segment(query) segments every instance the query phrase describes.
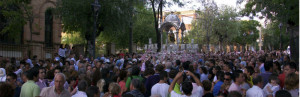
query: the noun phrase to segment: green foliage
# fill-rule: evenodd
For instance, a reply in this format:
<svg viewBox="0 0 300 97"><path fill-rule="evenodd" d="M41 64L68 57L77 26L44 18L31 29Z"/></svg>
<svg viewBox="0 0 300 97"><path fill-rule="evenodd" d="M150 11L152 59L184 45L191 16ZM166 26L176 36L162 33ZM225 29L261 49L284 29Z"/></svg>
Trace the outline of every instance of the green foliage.
<svg viewBox="0 0 300 97"><path fill-rule="evenodd" d="M21 36L23 29L24 25L26 24L29 19L33 17L32 15L31 8L29 5L31 0L0 0L0 34L7 34L8 36L8 37L12 38L16 41L20 41L21 37L17 37L20 36Z"/></svg>
<svg viewBox="0 0 300 97"><path fill-rule="evenodd" d="M197 12L199 14L199 18L198 18L192 22L192 28L189 32L187 36L188 38L189 36L189 42L191 42L191 39L194 39L194 43L200 44L207 43L207 35L210 39L209 38L209 43L214 44L227 42L225 43L232 43L234 38L238 35L239 29L239 22L237 22L236 18L238 14L237 14L233 8L226 6L225 6L221 8L223 9L217 10L213 8L207 7L205 10Z"/></svg>
<svg viewBox="0 0 300 97"><path fill-rule="evenodd" d="M227 43L232 43L233 38L237 36L238 36L239 30L239 23L236 19L238 15L235 9L228 6L222 6L220 10L219 9L218 17L217 15L213 22L213 31L212 38L216 38L218 42L222 43L226 42Z"/></svg>
<svg viewBox="0 0 300 97"><path fill-rule="evenodd" d="M149 42L149 38L152 38L152 43L156 43L156 39L155 30L153 19L154 19L152 11L148 9L140 9L139 12L141 13L137 13L134 17L133 30L133 42L142 47Z"/></svg>
<svg viewBox="0 0 300 97"><path fill-rule="evenodd" d="M136 9L136 12L134 13L133 20L133 43L135 43L139 46L143 46L144 44L148 44L148 39L152 37L153 43L157 42L154 40L156 38L155 33L153 18L151 10L143 8L139 8L141 9ZM103 41L104 43L111 42L116 44L116 48L125 48L129 46L129 28L125 28L123 32L121 33L115 34L115 35L110 37L106 37L103 33L98 37L99 41Z"/></svg>
<svg viewBox="0 0 300 97"><path fill-rule="evenodd" d="M299 0L246 0L247 2L246 6L245 4L245 9L244 9L240 12L244 15L251 16L255 16L259 13L263 14L262 15L262 17L266 17L268 19L272 21L278 21L278 23L282 23L282 29L287 29L290 33L290 44L288 44L292 47L290 48L291 52L291 59L296 61L297 64L299 61L299 35L296 33L299 33L298 29L299 27ZM267 29L271 31L270 34L272 31L272 29ZM267 43L271 43L273 41L271 41ZM270 35L265 35L268 36ZM243 1L245 0L241 0Z"/></svg>
<svg viewBox="0 0 300 97"><path fill-rule="evenodd" d="M238 36L234 38L234 42L242 45L255 43L258 38L259 38L259 30L256 28L261 27L260 23L258 21L254 20L244 20L239 22L240 26L240 27L239 31Z"/></svg>
<svg viewBox="0 0 300 97"><path fill-rule="evenodd" d="M80 37L87 40L87 49L91 55L93 52L93 41L96 41L96 45L95 47L99 49L103 48L103 44L110 43L115 43L117 48L123 48L128 47L128 39L129 25L132 20L132 15L135 9L139 9L143 6L143 2L139 0L98 0L100 5L98 16L96 19L94 18L95 14L94 8L92 5L94 2L94 0L83 0L85 1L79 0L60 0L57 5L58 5L57 10L56 9L57 15L61 18L63 25L63 31L67 33L79 33ZM97 21L97 25L96 40L93 40L94 25L94 21ZM95 50L98 51L100 50Z"/></svg>
<svg viewBox="0 0 300 97"><path fill-rule="evenodd" d="M216 7L210 6L206 6L204 10L200 11L197 11L198 17L196 20L192 21L192 28L189 32L187 36L188 38L189 36L189 42L191 42L191 39L194 39L194 43L201 44L208 43L206 42L213 43L217 41L213 38L211 38L213 33L213 23L217 13L218 13L218 11ZM206 38L209 38L209 40L208 39Z"/></svg>
<svg viewBox="0 0 300 97"><path fill-rule="evenodd" d="M246 0L247 2L246 6L245 4L245 9L244 9L240 12L244 15L251 16L255 16L259 13L261 13L263 17L265 17L272 20L272 21L277 20L283 23L283 25L288 24L292 25L290 26L295 26L299 25L299 0Z"/></svg>
<svg viewBox="0 0 300 97"><path fill-rule="evenodd" d="M60 17L63 24L63 32L70 33L78 32L83 38L85 35L85 33L89 33L93 31L92 30L91 28L93 24L92 13L93 12L91 4L93 0L84 0L86 1L80 0L59 0L57 3L56 14Z"/></svg>
<svg viewBox="0 0 300 97"><path fill-rule="evenodd" d="M213 9L209 7L202 11L198 11L199 17L200 18L198 18L192 22L192 30L188 33L187 37L191 43L191 39L194 39L194 43L201 44L206 44L207 42L207 37L208 35L210 45L211 44L220 44L223 48L224 44L232 44L236 43L244 45L246 44L250 44L254 43L259 36L259 30L256 28L260 27L260 25L258 21L253 20L245 21L240 21L236 19L238 15L238 13L234 10L236 9L226 6L222 6L221 9L217 10L213 10Z"/></svg>
<svg viewBox="0 0 300 97"><path fill-rule="evenodd" d="M93 24L95 20L93 18L94 14L94 10L92 5L90 4L94 3L94 0L60 0L60 2L58 2L57 12L58 16L62 18L62 23L64 24L63 28L64 32L71 33L75 32L79 32L82 37L85 37L87 40L91 35L93 31ZM129 1L133 1L131 0L99 0L99 4L102 6L99 9L99 13L97 21L98 25L97 23L98 30L102 30L98 28L104 28L103 33L103 37L107 37L109 39L107 40L112 40L111 38L121 33L125 32L128 26L129 22L130 14L133 10ZM131 2L134 6L138 7L140 6L140 2L136 1L138 2ZM97 35L100 35L100 31L98 31Z"/></svg>
<svg viewBox="0 0 300 97"><path fill-rule="evenodd" d="M68 33L70 34L64 33L66 34L62 36L61 43L64 44L74 44L72 45L77 44L84 44L85 43L85 39L78 34L80 33L72 33L74 34Z"/></svg>
<svg viewBox="0 0 300 97"><path fill-rule="evenodd" d="M280 24L277 22L270 22L272 23L268 24L266 28L262 29L263 35L263 41L264 47L266 47L270 49L279 49L280 47L280 33L282 33L282 39L283 49L286 49L289 44L289 38L290 38L284 29L281 30L281 32L278 26Z"/></svg>
<svg viewBox="0 0 300 97"><path fill-rule="evenodd" d="M192 27L190 31L188 33L186 37L188 38L188 43L191 43L191 40L194 39L194 43L199 44L203 44L205 39L205 34L206 36L205 32L206 33L199 22L200 20L197 19L197 20L192 21Z"/></svg>

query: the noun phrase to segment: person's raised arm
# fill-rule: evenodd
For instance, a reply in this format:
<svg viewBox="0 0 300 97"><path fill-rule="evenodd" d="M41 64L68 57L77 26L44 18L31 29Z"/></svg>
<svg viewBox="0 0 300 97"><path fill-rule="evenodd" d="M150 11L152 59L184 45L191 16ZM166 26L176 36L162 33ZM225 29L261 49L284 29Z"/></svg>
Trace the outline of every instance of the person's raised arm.
<svg viewBox="0 0 300 97"><path fill-rule="evenodd" d="M178 72L171 84L170 84L168 92L171 93L172 89L173 90L176 83L178 79L182 77L183 72Z"/></svg>
<svg viewBox="0 0 300 97"><path fill-rule="evenodd" d="M194 79L198 86L202 86L202 85L199 79L197 79L199 78L195 76L192 72L188 71L185 73L190 76Z"/></svg>

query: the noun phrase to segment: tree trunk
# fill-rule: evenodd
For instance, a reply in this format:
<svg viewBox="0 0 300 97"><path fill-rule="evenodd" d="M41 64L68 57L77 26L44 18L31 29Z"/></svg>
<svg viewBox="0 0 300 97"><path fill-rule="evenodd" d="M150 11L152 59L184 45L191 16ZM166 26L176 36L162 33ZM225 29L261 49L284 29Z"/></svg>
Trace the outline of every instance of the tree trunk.
<svg viewBox="0 0 300 97"><path fill-rule="evenodd" d="M129 27L130 25L129 32L129 53L132 54L132 46L133 42L132 44L133 40L133 31L132 33L133 27L132 29L133 23L131 19L130 23Z"/></svg>
<svg viewBox="0 0 300 97"><path fill-rule="evenodd" d="M157 40L156 43L157 41L157 47L158 47L157 51L160 51L161 46L161 42L160 39L161 41L160 37L161 39L160 35L161 37L158 27L158 21L156 15L154 3L154 0L151 0L153 13L154 15L155 28Z"/></svg>
<svg viewBox="0 0 300 97"><path fill-rule="evenodd" d="M242 44L242 52L245 52L245 45L246 47L245 43L243 46Z"/></svg>
<svg viewBox="0 0 300 97"><path fill-rule="evenodd" d="M93 44L95 44L95 40L91 38L86 38L87 42L87 48L86 53L87 55L84 56L92 56L96 53L94 53L94 49L95 45ZM89 54L87 54L87 53L88 53Z"/></svg>
<svg viewBox="0 0 300 97"><path fill-rule="evenodd" d="M300 32L297 31L299 31L298 29L300 28L296 27L293 27L295 28L291 28L290 31L290 53L291 59L295 61L295 63L299 63L299 35L295 34Z"/></svg>
<svg viewBox="0 0 300 97"><path fill-rule="evenodd" d="M133 31L132 33L133 27L133 18L132 20L133 16L133 7L132 2L133 4L132 0L130 0L130 5L131 9L130 13L131 11L130 15L130 19L129 30L129 53L132 54L132 45L133 43L132 44L133 40Z"/></svg>
<svg viewBox="0 0 300 97"><path fill-rule="evenodd" d="M29 17L29 21L28 19L29 23L30 37L30 46L29 44L30 50L29 48L28 55L27 55L30 59L32 55L32 53L33 48L32 44L33 46L32 41L33 27L33 17Z"/></svg>
<svg viewBox="0 0 300 97"><path fill-rule="evenodd" d="M220 41L220 51L221 51L225 50L223 48L224 46L222 45L224 45L222 41Z"/></svg>

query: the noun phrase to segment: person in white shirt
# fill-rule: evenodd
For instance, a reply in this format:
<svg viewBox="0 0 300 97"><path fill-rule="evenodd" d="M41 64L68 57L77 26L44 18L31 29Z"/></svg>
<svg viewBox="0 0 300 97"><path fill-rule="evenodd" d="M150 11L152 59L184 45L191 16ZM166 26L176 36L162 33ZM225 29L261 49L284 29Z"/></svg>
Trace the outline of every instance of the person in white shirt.
<svg viewBox="0 0 300 97"><path fill-rule="evenodd" d="M269 78L269 83L265 85L265 88L264 86L263 90L265 94L263 94L268 96L271 95L274 97L275 97L275 93L279 90L280 90L280 87L278 83L279 83L279 80L277 76L275 75L277 74L271 74L271 76Z"/></svg>
<svg viewBox="0 0 300 97"><path fill-rule="evenodd" d="M158 94L159 95L162 97L168 97L168 93L169 85L166 83L168 78L167 76L168 76L166 71L162 71L159 75L160 79L160 81L154 85L151 89L151 95L153 95L153 96Z"/></svg>
<svg viewBox="0 0 300 97"><path fill-rule="evenodd" d="M188 76L192 77L194 79L198 86L197 89L198 92L193 94L192 93L193 87L192 82L188 81L184 81L182 84L182 93L184 94L177 94L174 90L175 83L180 79L184 77L183 76L184 72L181 72L177 73L176 77L175 77L170 86L168 92L169 90L170 96L171 97L202 97L203 95L203 89L201 85L202 85L200 81L192 72L188 71L187 71L184 73Z"/></svg>
<svg viewBox="0 0 300 97"><path fill-rule="evenodd" d="M59 66L58 66L54 68L54 75L59 74L57 73L62 73L62 68ZM68 90L69 85L67 81L65 81L64 86L65 89ZM55 80L51 81L53 82L50 82L49 87L50 85L50 87L55 85Z"/></svg>
<svg viewBox="0 0 300 97"><path fill-rule="evenodd" d="M66 57L66 53L67 49L63 47L63 44L61 44L59 50L58 48L58 53L59 57L62 61L64 64Z"/></svg>
<svg viewBox="0 0 300 97"><path fill-rule="evenodd" d="M266 97L264 94L263 90L261 89L263 86L263 82L262 77L258 75L259 76L253 77L252 82L253 80L253 84L252 88L248 89L246 93L246 97Z"/></svg>
<svg viewBox="0 0 300 97"><path fill-rule="evenodd" d="M84 60L84 59L83 55L80 55L79 58L79 60L77 60L76 65L79 65L80 62Z"/></svg>
<svg viewBox="0 0 300 97"><path fill-rule="evenodd" d="M86 81L85 80L81 80L78 84L77 89L79 90L75 93L77 94L75 94L71 97L87 97L87 95L85 91L87 89L88 85Z"/></svg>
<svg viewBox="0 0 300 97"><path fill-rule="evenodd" d="M61 43L59 50L58 51L58 55L61 57L66 57L65 54L66 50Z"/></svg>
<svg viewBox="0 0 300 97"><path fill-rule="evenodd" d="M236 70L233 74L233 79L234 81L230 86L228 90L228 92L235 91L237 91L241 93L242 94L244 94L244 92L241 87L240 85L244 82L243 73L241 70Z"/></svg>
<svg viewBox="0 0 300 97"><path fill-rule="evenodd" d="M24 59L26 63L30 64L31 69L33 66L33 64L31 60L28 56L25 56Z"/></svg>
<svg viewBox="0 0 300 97"><path fill-rule="evenodd" d="M166 67L165 71L169 73L170 72L172 67L172 63L170 62L169 62L165 64L165 69Z"/></svg>
<svg viewBox="0 0 300 97"><path fill-rule="evenodd" d="M200 80L201 82L205 80L209 80L208 77L208 72L206 68L207 67L203 67L203 66L199 68L200 76Z"/></svg>

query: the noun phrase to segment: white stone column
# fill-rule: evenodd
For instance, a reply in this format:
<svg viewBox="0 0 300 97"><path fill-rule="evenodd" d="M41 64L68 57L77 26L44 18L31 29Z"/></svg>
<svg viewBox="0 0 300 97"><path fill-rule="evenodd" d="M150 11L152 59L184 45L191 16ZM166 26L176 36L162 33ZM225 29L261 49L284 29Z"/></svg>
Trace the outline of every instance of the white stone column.
<svg viewBox="0 0 300 97"><path fill-rule="evenodd" d="M179 34L178 36L179 32L179 29L176 29L176 41L178 45L179 43Z"/></svg>

